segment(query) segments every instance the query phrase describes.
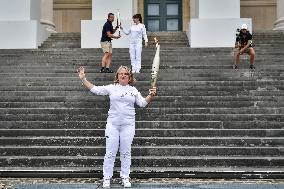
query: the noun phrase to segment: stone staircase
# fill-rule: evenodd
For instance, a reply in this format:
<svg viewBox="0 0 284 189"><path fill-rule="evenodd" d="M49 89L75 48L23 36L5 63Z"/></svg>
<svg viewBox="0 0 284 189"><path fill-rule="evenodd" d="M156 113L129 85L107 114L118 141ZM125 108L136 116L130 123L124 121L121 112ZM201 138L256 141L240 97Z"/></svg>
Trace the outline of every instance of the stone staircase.
<svg viewBox="0 0 284 189"><path fill-rule="evenodd" d="M150 44L154 44L154 37L156 37L157 35L160 44L164 47L184 47L188 46L188 40L187 36L185 32L147 32L148 38L149 38L149 42Z"/></svg>
<svg viewBox="0 0 284 189"><path fill-rule="evenodd" d="M153 103L145 109L137 109L136 135L133 146L133 158L132 177L142 178L161 177L222 178L283 178L284 158L284 63L284 37L282 33L272 31L263 33L259 32L255 34L254 42L256 51L256 70L252 73L248 68L248 57L242 58L240 69L236 71L231 69L233 63L232 48L206 49L191 49L185 44L168 44L173 41L172 35L160 37L161 45L161 66L158 85L158 95ZM81 86L75 70L81 65L86 67L88 79L99 85L107 84L113 82L113 74L99 74L101 55L101 49L80 49L77 42L80 36L74 34L74 43L63 43L62 39L69 41L69 34L54 34L39 50L0 50L0 93L0 176L37 177L102 176L102 165L105 148L104 130L109 102L106 97L95 96ZM153 45L143 51L142 73L138 75L136 87L146 96L148 90L151 66L155 51ZM113 56L113 68L115 69L121 65L130 65L128 49L115 49ZM116 167L121 164L117 160Z"/></svg>
<svg viewBox="0 0 284 189"><path fill-rule="evenodd" d="M80 33L53 33L40 47L41 49L54 48L80 48L81 46L81 38ZM159 39L161 44L165 47L169 47L173 46L178 47L184 47L188 45L188 41L187 36L185 32L148 32L149 43L154 45L154 36L158 36Z"/></svg>
<svg viewBox="0 0 284 189"><path fill-rule="evenodd" d="M81 37L80 33L75 33L69 32L71 33L52 33L50 37L42 44L40 48L76 48L80 48L81 46Z"/></svg>

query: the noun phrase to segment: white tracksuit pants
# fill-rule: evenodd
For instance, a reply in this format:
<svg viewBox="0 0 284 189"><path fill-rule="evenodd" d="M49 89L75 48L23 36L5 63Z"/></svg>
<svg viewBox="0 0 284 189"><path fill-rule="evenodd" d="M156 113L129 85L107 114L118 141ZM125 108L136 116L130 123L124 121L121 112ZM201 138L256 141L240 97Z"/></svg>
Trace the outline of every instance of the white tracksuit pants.
<svg viewBox="0 0 284 189"><path fill-rule="evenodd" d="M142 42L141 44L139 43L131 43L129 47L130 58L131 60L132 71L138 73L140 72L141 68L141 62L142 46Z"/></svg>
<svg viewBox="0 0 284 189"><path fill-rule="evenodd" d="M114 125L111 123L107 123L105 132L106 140L106 153L104 159L103 167L103 171L104 179L111 179L113 175L114 162L119 148L120 154L121 168L120 177L123 178L129 178L131 162L131 147L132 143L135 133L135 121L130 125Z"/></svg>

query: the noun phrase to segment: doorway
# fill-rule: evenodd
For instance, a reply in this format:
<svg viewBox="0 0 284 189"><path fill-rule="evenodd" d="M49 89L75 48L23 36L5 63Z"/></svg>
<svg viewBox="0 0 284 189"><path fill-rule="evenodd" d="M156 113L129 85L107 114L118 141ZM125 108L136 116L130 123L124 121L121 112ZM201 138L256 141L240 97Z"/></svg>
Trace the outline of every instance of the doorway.
<svg viewBox="0 0 284 189"><path fill-rule="evenodd" d="M145 24L147 28L148 31L181 31L182 29L182 0L145 0L144 8L145 10Z"/></svg>

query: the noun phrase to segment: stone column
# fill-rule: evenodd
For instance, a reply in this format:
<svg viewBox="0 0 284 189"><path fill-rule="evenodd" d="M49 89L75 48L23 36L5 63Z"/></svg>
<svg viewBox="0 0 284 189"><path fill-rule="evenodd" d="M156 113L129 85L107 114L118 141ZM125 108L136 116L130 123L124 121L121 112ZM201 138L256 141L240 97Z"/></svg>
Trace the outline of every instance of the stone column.
<svg viewBox="0 0 284 189"><path fill-rule="evenodd" d="M46 40L50 34L42 24L40 24L41 12L41 1L37 0L0 0L0 41L1 41L0 45L0 49L31 49L38 48L44 40Z"/></svg>
<svg viewBox="0 0 284 189"><path fill-rule="evenodd" d="M138 12L138 0L133 0L133 14L137 14Z"/></svg>
<svg viewBox="0 0 284 189"><path fill-rule="evenodd" d="M274 30L283 30L284 32L284 0L277 0L277 19L274 24L275 24L275 26Z"/></svg>
<svg viewBox="0 0 284 189"><path fill-rule="evenodd" d="M53 0L41 0L41 17L40 21L41 23L49 32L54 33L56 32L55 28L55 24L53 22Z"/></svg>
<svg viewBox="0 0 284 189"><path fill-rule="evenodd" d="M190 42L190 46L194 48L213 47L234 47L236 29L245 23L249 26L250 32L252 28L252 23L251 19L247 18L240 18L240 0L190 0L191 18L189 26L189 30L188 34ZM221 11L219 7L225 7Z"/></svg>

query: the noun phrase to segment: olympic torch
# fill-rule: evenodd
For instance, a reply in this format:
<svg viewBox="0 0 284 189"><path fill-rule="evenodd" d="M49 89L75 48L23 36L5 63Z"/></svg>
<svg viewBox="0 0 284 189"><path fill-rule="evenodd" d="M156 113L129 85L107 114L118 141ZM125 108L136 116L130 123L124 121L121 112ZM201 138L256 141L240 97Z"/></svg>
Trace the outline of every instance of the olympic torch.
<svg viewBox="0 0 284 189"><path fill-rule="evenodd" d="M118 13L117 11L117 23L119 35L120 35L121 30L121 26L120 13L119 9L117 9Z"/></svg>
<svg viewBox="0 0 284 189"><path fill-rule="evenodd" d="M160 45L156 36L154 39L156 46L156 51L153 61L151 75L151 87L155 87L157 82L158 72L159 72L160 60Z"/></svg>

